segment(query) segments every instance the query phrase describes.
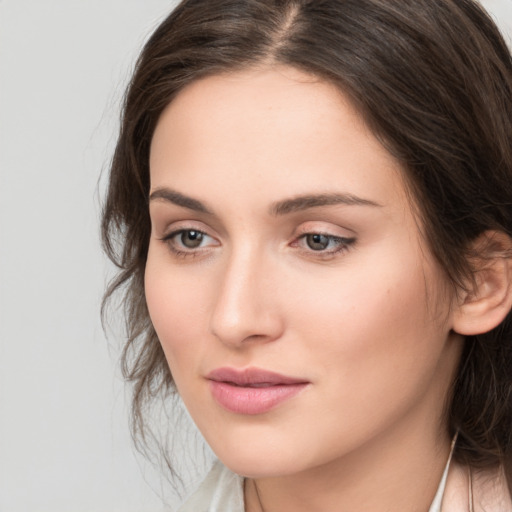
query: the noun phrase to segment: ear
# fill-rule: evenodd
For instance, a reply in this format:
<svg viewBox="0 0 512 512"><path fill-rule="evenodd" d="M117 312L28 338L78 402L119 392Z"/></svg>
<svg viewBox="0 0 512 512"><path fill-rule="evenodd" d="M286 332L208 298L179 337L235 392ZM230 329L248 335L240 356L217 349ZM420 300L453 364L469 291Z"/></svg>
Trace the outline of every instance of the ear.
<svg viewBox="0 0 512 512"><path fill-rule="evenodd" d="M459 295L453 318L453 330L462 335L474 335L486 333L498 326L512 309L512 239L504 233L499 231L487 231L478 237L472 245L474 268L473 278L468 285L468 289Z"/></svg>

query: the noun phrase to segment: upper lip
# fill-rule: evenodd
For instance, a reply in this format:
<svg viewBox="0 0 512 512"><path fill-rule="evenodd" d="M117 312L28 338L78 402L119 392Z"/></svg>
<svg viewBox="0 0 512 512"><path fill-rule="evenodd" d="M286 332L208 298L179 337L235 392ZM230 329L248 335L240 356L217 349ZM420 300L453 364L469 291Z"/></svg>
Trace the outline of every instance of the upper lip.
<svg viewBox="0 0 512 512"><path fill-rule="evenodd" d="M208 379L213 381L229 383L239 386L243 386L266 385L270 386L275 385L282 385L305 384L309 382L307 380L283 375L270 371L258 368L237 369L228 367L224 367L212 370L207 376Z"/></svg>

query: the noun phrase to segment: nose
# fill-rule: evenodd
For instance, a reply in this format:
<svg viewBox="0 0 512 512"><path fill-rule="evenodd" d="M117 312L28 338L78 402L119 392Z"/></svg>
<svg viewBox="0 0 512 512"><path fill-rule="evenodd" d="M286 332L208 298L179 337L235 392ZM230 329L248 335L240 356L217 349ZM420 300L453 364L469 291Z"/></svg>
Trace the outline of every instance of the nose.
<svg viewBox="0 0 512 512"><path fill-rule="evenodd" d="M284 321L277 303L275 271L270 262L266 262L257 252L247 249L237 254L233 254L229 260L225 262L225 266L219 278L218 292L214 300L214 305L211 317L211 332L223 343L233 348L241 348L251 342L265 343L276 340L282 335L284 327Z"/></svg>

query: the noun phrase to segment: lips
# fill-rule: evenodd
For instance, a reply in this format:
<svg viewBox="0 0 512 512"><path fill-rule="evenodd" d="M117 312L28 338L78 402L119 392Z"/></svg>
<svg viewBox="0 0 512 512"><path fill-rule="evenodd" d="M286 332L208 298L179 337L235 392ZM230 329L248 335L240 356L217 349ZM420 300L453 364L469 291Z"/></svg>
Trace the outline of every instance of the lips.
<svg viewBox="0 0 512 512"><path fill-rule="evenodd" d="M208 373L207 378L210 382L210 390L215 401L225 409L240 414L251 415L262 414L271 410L296 395L310 384L307 381L256 368L251 368L244 370L237 370L233 368L220 368Z"/></svg>

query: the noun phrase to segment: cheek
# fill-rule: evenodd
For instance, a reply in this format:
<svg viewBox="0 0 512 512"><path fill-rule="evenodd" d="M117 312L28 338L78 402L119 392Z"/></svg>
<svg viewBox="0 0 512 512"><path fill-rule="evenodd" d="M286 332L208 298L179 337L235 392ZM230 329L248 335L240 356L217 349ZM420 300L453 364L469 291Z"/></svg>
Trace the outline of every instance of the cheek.
<svg viewBox="0 0 512 512"><path fill-rule="evenodd" d="M198 293L197 282L193 283L186 273L172 267L150 246L145 273L145 290L146 300L150 317L163 349L170 368L175 377L180 368L191 366L198 347L203 341L200 324L205 314L205 309L201 304L201 300L205 298L205 291L202 287L202 294Z"/></svg>
<svg viewBox="0 0 512 512"><path fill-rule="evenodd" d="M324 371L339 381L345 379L364 388L367 383L375 382L377 387L397 380L412 379L431 370L442 348L449 330L442 318L435 319L430 304L446 300L435 289L436 273L428 269L424 270L412 249L403 253L372 255L371 262L361 259L336 279L325 279L320 287L313 277L307 289L312 290L300 300L295 300L290 309L295 319L294 326L296 338L302 340L303 349L311 360L318 361L319 377ZM433 290L427 293L426 274ZM290 297L301 295L297 289Z"/></svg>
<svg viewBox="0 0 512 512"><path fill-rule="evenodd" d="M292 339L298 341L288 353L291 360L298 358L317 385L319 399L310 408L312 418L324 417L324 422L310 422L311 435L321 436L332 441L331 448L345 443L357 445L362 438L369 436L395 421L430 394L448 334L447 326L442 321L434 322L429 305L432 297L426 291L423 269L403 259L395 268L387 266L387 272L367 266L362 273L354 271L340 279L337 285L325 285L301 301L295 301Z"/></svg>

